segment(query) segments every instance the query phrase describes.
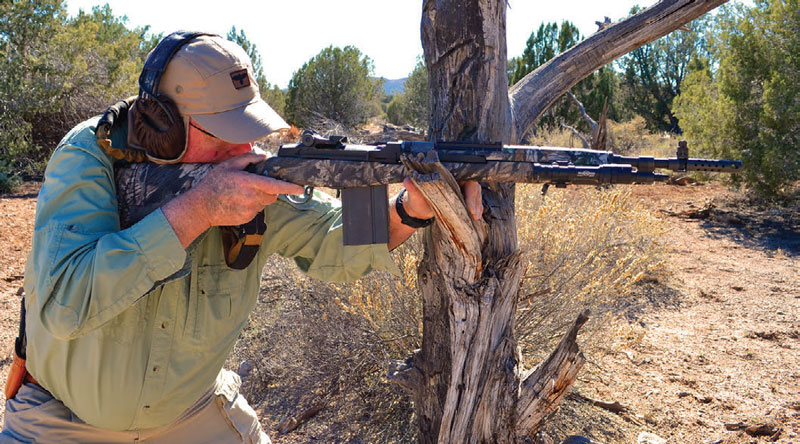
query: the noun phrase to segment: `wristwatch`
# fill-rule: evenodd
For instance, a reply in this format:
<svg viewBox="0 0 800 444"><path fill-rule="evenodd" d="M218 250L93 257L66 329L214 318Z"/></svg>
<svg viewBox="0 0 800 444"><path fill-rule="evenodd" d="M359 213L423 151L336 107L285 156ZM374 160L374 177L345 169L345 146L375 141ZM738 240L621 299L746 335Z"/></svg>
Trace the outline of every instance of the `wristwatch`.
<svg viewBox="0 0 800 444"><path fill-rule="evenodd" d="M434 218L424 219L415 218L409 215L405 210L403 206L403 198L406 193L406 189L403 189L396 198L395 205L396 210L401 220L401 223L408 226L416 229L426 227L430 225L434 220Z"/></svg>

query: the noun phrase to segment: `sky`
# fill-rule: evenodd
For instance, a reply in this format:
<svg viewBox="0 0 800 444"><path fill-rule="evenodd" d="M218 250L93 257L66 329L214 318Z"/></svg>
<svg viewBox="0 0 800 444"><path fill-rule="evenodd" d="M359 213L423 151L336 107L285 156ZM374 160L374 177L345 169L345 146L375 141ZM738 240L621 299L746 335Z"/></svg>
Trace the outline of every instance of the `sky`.
<svg viewBox="0 0 800 444"><path fill-rule="evenodd" d="M116 16L127 16L129 28L149 25L151 32L166 34L179 29L208 31L224 35L234 26L245 33L261 55L264 72L268 81L282 88L287 86L294 71L327 46L354 46L373 60L375 76L396 79L406 77L413 69L417 60L423 53L420 41L420 21L423 0L260 0L213 1L195 0L66 0L69 14L74 16L80 8L88 12L94 6L108 3ZM520 55L529 36L541 23L568 20L576 25L585 37L597 31L595 23L607 16L616 21L627 15L633 5L651 6L656 1L612 0L603 1L587 0L508 0L507 23L507 48L509 58Z"/></svg>

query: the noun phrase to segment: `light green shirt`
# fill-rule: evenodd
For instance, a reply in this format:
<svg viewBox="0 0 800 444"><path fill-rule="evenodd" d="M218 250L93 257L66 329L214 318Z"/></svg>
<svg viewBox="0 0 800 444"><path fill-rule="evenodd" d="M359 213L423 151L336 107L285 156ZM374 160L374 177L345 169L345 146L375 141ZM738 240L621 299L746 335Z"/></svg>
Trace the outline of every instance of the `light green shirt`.
<svg viewBox="0 0 800 444"><path fill-rule="evenodd" d="M79 125L64 138L50 160L38 200L32 249L26 266L25 281L27 312L28 368L32 375L81 419L98 427L119 430L159 427L172 422L212 386L256 302L263 265L273 252L293 259L302 270L315 278L338 281L354 280L375 269L397 271L385 246L342 246L341 209L338 201L320 194L307 204L293 205L282 199L265 208L267 230L257 257L246 270L232 270L225 265L219 228L212 228L185 252L160 209L127 229L120 230L112 161L95 142L96 118ZM125 134L114 134L115 146L120 146ZM174 277L183 268L183 277Z"/></svg>

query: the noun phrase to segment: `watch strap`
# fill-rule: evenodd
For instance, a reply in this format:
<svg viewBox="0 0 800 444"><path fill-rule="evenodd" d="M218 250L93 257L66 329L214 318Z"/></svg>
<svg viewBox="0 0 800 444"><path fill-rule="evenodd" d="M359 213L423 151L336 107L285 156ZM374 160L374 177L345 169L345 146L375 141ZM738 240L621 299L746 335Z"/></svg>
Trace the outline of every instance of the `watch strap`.
<svg viewBox="0 0 800 444"><path fill-rule="evenodd" d="M403 199L406 193L406 189L403 189L398 195L395 202L395 207L400 218L403 224L416 229L426 227L432 224L434 218L425 219L421 219L410 216L405 210L403 204Z"/></svg>

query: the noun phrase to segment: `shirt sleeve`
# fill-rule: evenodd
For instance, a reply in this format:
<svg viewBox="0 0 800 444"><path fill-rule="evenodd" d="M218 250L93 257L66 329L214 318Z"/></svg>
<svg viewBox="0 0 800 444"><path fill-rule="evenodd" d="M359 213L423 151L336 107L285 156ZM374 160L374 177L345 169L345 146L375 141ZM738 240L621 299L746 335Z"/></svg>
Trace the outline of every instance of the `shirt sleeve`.
<svg viewBox="0 0 800 444"><path fill-rule="evenodd" d="M305 204L295 204L288 202L283 195L265 209L267 226L260 254L275 252L285 257L292 258L301 270L315 278L327 281L345 282L354 281L374 270L385 270L400 277L400 272L389 253L387 245L381 244L350 246L343 246L342 211L340 201L316 190L314 198Z"/></svg>
<svg viewBox="0 0 800 444"><path fill-rule="evenodd" d="M56 338L69 339L82 335L102 325L121 313L149 291L155 283L166 278L182 268L186 259L186 253L160 209L155 211L126 230L120 230L113 166L110 158L96 145L92 126L86 124L83 130L71 133L62 141L52 156L45 173L45 179L38 199L32 249L27 265L26 288L29 309Z"/></svg>

